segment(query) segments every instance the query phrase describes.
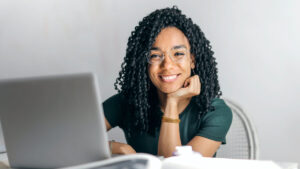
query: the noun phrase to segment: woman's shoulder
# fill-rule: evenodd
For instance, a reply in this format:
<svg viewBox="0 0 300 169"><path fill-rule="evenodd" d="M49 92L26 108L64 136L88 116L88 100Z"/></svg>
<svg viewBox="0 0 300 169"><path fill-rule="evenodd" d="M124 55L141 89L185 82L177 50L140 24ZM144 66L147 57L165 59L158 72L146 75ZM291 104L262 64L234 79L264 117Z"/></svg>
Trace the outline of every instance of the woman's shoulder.
<svg viewBox="0 0 300 169"><path fill-rule="evenodd" d="M122 104L126 102L126 100L124 96L122 95L124 94L119 93L117 94L115 94L106 99L103 103L104 105L113 104Z"/></svg>
<svg viewBox="0 0 300 169"><path fill-rule="evenodd" d="M126 109L126 101L123 95L121 94L115 94L107 99L103 102L103 106L104 114L109 123L112 127L119 126L121 125L121 122Z"/></svg>
<svg viewBox="0 0 300 169"><path fill-rule="evenodd" d="M212 105L214 109L211 111L207 113L206 114L207 117L212 118L212 117L216 118L220 118L224 120L226 120L230 122L231 122L232 118L232 112L230 108L223 99L219 98L215 98L214 100L213 98L211 105Z"/></svg>
<svg viewBox="0 0 300 169"><path fill-rule="evenodd" d="M223 144L226 143L225 137L231 125L232 121L232 112L230 108L229 108L224 100L219 98L216 98L212 100L211 105L213 106L213 110L210 111L205 113L201 121L201 126L199 131L197 135L201 136L217 141L221 141Z"/></svg>
<svg viewBox="0 0 300 169"><path fill-rule="evenodd" d="M211 105L214 107L216 108L214 109L221 109L221 108L225 109L229 109L230 110L229 106L228 106L224 100L220 98L214 98L212 101Z"/></svg>
<svg viewBox="0 0 300 169"><path fill-rule="evenodd" d="M125 110L127 103L126 105L126 100L122 94L118 93L119 94L116 94L110 97L103 102L103 108L106 115L109 111L110 114L123 114Z"/></svg>

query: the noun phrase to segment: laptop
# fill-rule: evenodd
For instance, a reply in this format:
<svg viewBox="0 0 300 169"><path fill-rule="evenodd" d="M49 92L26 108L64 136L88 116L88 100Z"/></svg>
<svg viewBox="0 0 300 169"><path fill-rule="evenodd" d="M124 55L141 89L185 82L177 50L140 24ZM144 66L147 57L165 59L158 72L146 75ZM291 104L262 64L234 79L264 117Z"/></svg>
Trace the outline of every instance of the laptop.
<svg viewBox="0 0 300 169"><path fill-rule="evenodd" d="M0 117L6 149L10 167L15 168L57 168L87 163L101 160L109 158L110 154L100 95L96 75L91 73L83 73L79 74L74 74L53 76L0 80Z"/></svg>

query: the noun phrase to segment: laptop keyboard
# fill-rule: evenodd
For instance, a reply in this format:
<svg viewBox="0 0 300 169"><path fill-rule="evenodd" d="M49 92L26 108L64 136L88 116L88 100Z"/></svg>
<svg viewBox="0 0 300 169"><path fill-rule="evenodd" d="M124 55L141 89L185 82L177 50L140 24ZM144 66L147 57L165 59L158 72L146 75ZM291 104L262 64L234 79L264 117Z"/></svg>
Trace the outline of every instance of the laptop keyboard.
<svg viewBox="0 0 300 169"><path fill-rule="evenodd" d="M89 169L146 169L147 167L147 162L148 164L147 160L143 159L137 159L133 160L125 160L120 162L116 162L114 163L108 164L101 166L99 166L91 168Z"/></svg>

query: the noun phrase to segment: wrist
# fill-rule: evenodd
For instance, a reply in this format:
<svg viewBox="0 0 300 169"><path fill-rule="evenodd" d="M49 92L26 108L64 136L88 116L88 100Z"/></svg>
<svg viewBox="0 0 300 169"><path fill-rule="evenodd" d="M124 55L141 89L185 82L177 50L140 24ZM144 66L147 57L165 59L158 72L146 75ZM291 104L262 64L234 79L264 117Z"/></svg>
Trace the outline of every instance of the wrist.
<svg viewBox="0 0 300 169"><path fill-rule="evenodd" d="M112 145L115 143L115 140L111 140L110 142L109 140L109 146L111 155L112 154L114 154L113 147L116 147Z"/></svg>
<svg viewBox="0 0 300 169"><path fill-rule="evenodd" d="M166 105L178 105L179 99L175 97L169 97L171 96L167 97L166 101Z"/></svg>
<svg viewBox="0 0 300 169"><path fill-rule="evenodd" d="M172 119L179 119L179 117L178 113L164 113L163 116L164 117Z"/></svg>
<svg viewBox="0 0 300 169"><path fill-rule="evenodd" d="M170 118L175 118L175 119L179 117L178 108L178 104L177 102L172 100L171 102L171 100L167 102L166 105L164 112L164 116Z"/></svg>
<svg viewBox="0 0 300 169"><path fill-rule="evenodd" d="M162 122L173 123L180 123L180 119L178 118L172 118L165 116L162 117Z"/></svg>

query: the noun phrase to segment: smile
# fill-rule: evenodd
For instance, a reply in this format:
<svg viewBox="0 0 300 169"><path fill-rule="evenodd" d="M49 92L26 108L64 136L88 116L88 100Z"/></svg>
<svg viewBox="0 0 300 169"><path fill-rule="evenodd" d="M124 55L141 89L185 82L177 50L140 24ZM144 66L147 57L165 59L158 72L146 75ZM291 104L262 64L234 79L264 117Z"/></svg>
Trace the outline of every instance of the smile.
<svg viewBox="0 0 300 169"><path fill-rule="evenodd" d="M159 76L162 81L165 82L172 82L176 80L180 74L177 74L173 75L161 75Z"/></svg>

